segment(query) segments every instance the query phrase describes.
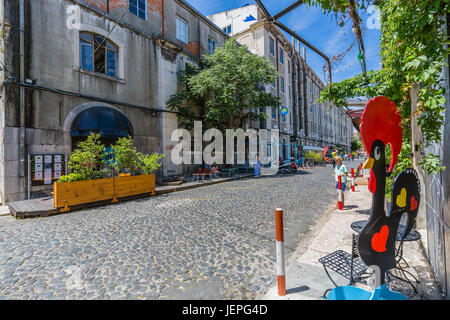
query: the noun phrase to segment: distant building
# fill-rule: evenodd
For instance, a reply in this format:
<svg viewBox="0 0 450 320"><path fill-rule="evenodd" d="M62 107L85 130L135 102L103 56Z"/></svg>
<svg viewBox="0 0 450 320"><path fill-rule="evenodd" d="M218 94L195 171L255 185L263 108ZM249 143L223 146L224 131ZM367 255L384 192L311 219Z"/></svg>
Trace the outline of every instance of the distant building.
<svg viewBox="0 0 450 320"><path fill-rule="evenodd" d="M281 142L280 157L285 158L294 152L299 146L328 147L341 146L345 151L350 151L350 146L353 139L353 132L351 119L342 109L334 107L329 103L319 103L317 100L325 85L307 64L305 54L300 55L300 44L296 40L289 41L286 37L277 27L263 19L263 15L258 6L253 4L211 15L207 17L240 43L247 46L250 51L269 60L276 68L281 75L276 82L270 85L266 85L266 91L280 98L282 107L287 107L289 111L287 115L283 116L278 109L265 109L270 118L263 124L251 123L250 126L256 128L279 129Z"/></svg>

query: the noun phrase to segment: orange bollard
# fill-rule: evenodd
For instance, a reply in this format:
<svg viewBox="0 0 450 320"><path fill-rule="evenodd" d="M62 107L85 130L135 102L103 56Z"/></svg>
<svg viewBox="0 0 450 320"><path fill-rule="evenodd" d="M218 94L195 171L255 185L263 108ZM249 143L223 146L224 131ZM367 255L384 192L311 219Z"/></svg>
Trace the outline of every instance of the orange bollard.
<svg viewBox="0 0 450 320"><path fill-rule="evenodd" d="M276 243L277 265L277 271L278 293L281 297L286 295L285 265L284 256L284 241L283 218L283 211L280 207L275 210L276 226Z"/></svg>

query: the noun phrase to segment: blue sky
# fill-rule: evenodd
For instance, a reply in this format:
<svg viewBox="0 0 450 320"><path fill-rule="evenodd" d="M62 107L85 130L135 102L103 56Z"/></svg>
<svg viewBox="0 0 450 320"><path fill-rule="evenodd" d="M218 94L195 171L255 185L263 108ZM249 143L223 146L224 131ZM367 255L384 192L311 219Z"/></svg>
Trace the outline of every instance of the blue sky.
<svg viewBox="0 0 450 320"><path fill-rule="evenodd" d="M280 19L281 22L296 32L306 40L330 57L341 53L351 46L354 39L351 29L351 25L347 25L341 28L337 25L336 20L333 15L327 15L322 13L321 8L317 7L309 7L302 5L285 16ZM373 28L374 16L374 12L369 13L360 13L365 26L364 42L366 53L366 60L367 70L379 70L381 67L379 53L379 40L380 34L379 29ZM236 8L248 4L256 3L252 0L185 0L199 11L206 16L215 13ZM350 50L340 64L335 66L333 70L333 82L338 82L358 74L362 71L361 66L358 60L358 47L357 44ZM325 82L323 67L324 62L323 58L307 48L307 62L321 79ZM262 0L268 11L273 15L285 8L294 2L294 0Z"/></svg>

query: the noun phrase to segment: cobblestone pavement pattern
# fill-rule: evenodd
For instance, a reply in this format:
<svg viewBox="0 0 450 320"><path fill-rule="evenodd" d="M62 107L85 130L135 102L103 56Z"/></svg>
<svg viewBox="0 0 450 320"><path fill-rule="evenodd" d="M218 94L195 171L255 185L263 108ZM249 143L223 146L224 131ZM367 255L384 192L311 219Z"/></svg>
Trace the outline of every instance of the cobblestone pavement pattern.
<svg viewBox="0 0 450 320"><path fill-rule="evenodd" d="M274 209L280 207L284 209L286 255L294 250L300 236L306 232L317 216L335 202L332 167L327 166L292 175L281 175L257 179L248 178L160 196L84 210L44 218L16 220L11 217L0 217L0 298L5 299L251 299L266 291L276 283L276 261L275 250Z"/></svg>

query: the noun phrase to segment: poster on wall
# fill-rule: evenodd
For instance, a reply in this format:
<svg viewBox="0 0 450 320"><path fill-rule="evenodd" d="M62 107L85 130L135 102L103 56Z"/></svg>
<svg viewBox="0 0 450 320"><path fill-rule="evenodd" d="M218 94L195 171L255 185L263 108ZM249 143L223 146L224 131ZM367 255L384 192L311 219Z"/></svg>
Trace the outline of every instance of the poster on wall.
<svg viewBox="0 0 450 320"><path fill-rule="evenodd" d="M58 180L61 176L66 174L65 161L65 154L34 154L29 157L30 160L29 165L29 171L31 186L35 186L52 185L54 181Z"/></svg>

